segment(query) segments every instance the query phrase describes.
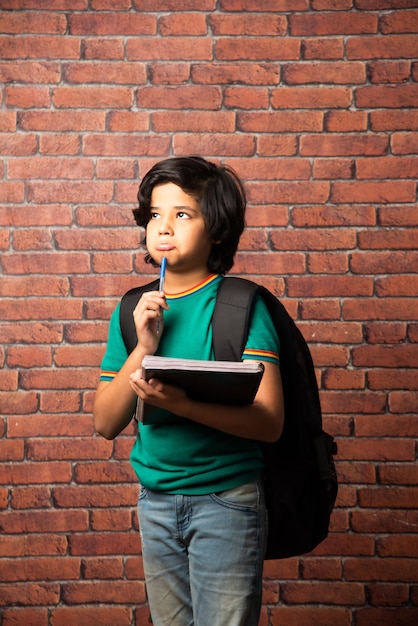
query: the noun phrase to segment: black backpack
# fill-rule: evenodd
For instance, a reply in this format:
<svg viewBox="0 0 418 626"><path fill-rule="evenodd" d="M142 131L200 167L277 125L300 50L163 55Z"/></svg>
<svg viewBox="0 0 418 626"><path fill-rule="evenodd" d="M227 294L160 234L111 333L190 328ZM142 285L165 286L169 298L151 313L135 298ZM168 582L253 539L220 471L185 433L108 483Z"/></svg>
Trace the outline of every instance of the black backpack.
<svg viewBox="0 0 418 626"><path fill-rule="evenodd" d="M310 351L301 333L284 307L276 297L265 288L242 278L228 277L221 280L212 322L214 354L217 360L241 360L247 337L252 307L256 294L260 294L265 301L280 338L280 363L285 405L285 419L283 433L276 443L261 443L265 460L265 486L269 523L266 559L286 558L309 552L327 537L331 514L337 496L338 484L333 456L337 450L333 437L322 430L322 417L316 377ZM120 322L124 342L129 353L135 347L137 340L132 314L136 304L144 291L158 289L158 281L131 290L121 299Z"/></svg>

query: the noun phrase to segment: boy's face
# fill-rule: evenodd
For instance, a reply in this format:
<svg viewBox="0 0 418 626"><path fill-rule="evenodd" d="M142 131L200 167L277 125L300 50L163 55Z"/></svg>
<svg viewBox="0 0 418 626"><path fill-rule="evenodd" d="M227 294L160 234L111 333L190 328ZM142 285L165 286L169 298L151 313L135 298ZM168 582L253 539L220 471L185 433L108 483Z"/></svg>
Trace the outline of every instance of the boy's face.
<svg viewBox="0 0 418 626"><path fill-rule="evenodd" d="M178 186L173 183L167 183L154 187L151 196L151 216L146 228L146 242L148 251L156 262L161 263L162 257L166 257L168 266L171 270L184 272L200 270L207 271L207 265L212 246L212 242L208 235L200 206L196 198L186 193Z"/></svg>

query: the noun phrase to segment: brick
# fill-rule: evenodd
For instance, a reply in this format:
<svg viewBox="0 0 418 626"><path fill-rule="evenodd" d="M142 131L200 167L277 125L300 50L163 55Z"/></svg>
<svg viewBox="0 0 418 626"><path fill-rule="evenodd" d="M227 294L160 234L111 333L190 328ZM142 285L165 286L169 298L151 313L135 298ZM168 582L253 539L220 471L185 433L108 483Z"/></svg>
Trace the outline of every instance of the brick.
<svg viewBox="0 0 418 626"><path fill-rule="evenodd" d="M224 95L224 103L227 108L258 109L267 109L269 105L269 95L267 89L256 88L252 87L232 87L228 88L225 88Z"/></svg>
<svg viewBox="0 0 418 626"><path fill-rule="evenodd" d="M418 512L411 509L387 510L371 509L357 510L352 511L352 527L354 531L366 533L400 533L407 532L416 533L418 526Z"/></svg>
<svg viewBox="0 0 418 626"><path fill-rule="evenodd" d="M387 35L380 37L351 37L346 44L346 51L347 59L351 60L364 59L395 59L416 58L416 38L412 35Z"/></svg>
<svg viewBox="0 0 418 626"><path fill-rule="evenodd" d="M6 362L9 367L41 367L50 366L52 363L52 359L51 348L46 346L33 346L29 347L23 346L10 346L8 349Z"/></svg>
<svg viewBox="0 0 418 626"><path fill-rule="evenodd" d="M58 196L65 202L104 202L112 200L113 187L113 183L109 182L91 182L78 181L66 182L40 181L38 182L31 182L27 184L28 192L27 190L29 201L37 203L47 203L55 200Z"/></svg>
<svg viewBox="0 0 418 626"><path fill-rule="evenodd" d="M258 182L251 183L247 186L249 202L262 204L271 203L278 199L280 203L304 203L311 202L315 203L324 202L329 196L329 184L326 182L267 182L262 183Z"/></svg>
<svg viewBox="0 0 418 626"><path fill-rule="evenodd" d="M40 436L48 437L55 436L92 436L94 432L91 416L64 414L60 416L59 420L54 419L54 415L49 414L44 411L42 414L26 416L22 417L18 416L9 421L8 426L8 437L13 437L24 438ZM45 397L43 393L42 397Z"/></svg>
<svg viewBox="0 0 418 626"><path fill-rule="evenodd" d="M418 130L418 117L415 111L409 110L400 110L394 111L388 110L370 111L370 122L371 130L375 131L404 130Z"/></svg>
<svg viewBox="0 0 418 626"><path fill-rule="evenodd" d="M398 83L407 82L411 73L411 62L407 61L375 61L377 62L372 62L367 65L368 73L371 83Z"/></svg>
<svg viewBox="0 0 418 626"><path fill-rule="evenodd" d="M31 626L48 626L48 610L45 608L15 608L6 608L3 610L2 617L4 626L14 626L17 624L31 624Z"/></svg>
<svg viewBox="0 0 418 626"><path fill-rule="evenodd" d="M132 38L127 40L126 45L126 57L128 61L171 61L181 59L184 61L190 60L199 61L207 61L212 60L212 43L209 39L188 37L172 37L160 39L154 38L151 46L147 37L141 38Z"/></svg>
<svg viewBox="0 0 418 626"><path fill-rule="evenodd" d="M123 574L123 563L121 558L117 557L106 557L102 558L88 558L82 561L82 565L83 579L114 579L121 578Z"/></svg>
<svg viewBox="0 0 418 626"><path fill-rule="evenodd" d="M378 606L382 607L387 606L399 606L406 605L408 601L409 593L408 585L404 584L390 584L372 583L366 586L368 597L372 606Z"/></svg>
<svg viewBox="0 0 418 626"><path fill-rule="evenodd" d="M367 130L367 116L366 112L356 111L346 111L332 110L326 113L324 123L325 121L325 129L330 132L340 133L341 132L348 132L363 131Z"/></svg>
<svg viewBox="0 0 418 626"><path fill-rule="evenodd" d="M366 159L358 158L356 161L356 175L358 179L366 179L375 178L373 179L401 178L405 179L410 178L418 178L418 158L414 157L371 157ZM409 144L408 148L412 153L410 142L404 142ZM396 149L392 151L396 154Z"/></svg>
<svg viewBox="0 0 418 626"><path fill-rule="evenodd" d="M9 36L5 35L0 37L0 52L3 60L10 59L78 59L80 55L81 40L76 37L44 36L42 35L32 36Z"/></svg>
<svg viewBox="0 0 418 626"><path fill-rule="evenodd" d="M411 181L399 181L395 182L389 181L369 182L336 182L332 184L331 198L332 202L356 203L379 202L385 203L408 202L413 202L416 195L416 183Z"/></svg>
<svg viewBox="0 0 418 626"><path fill-rule="evenodd" d="M343 369L339 370L333 367L333 369L323 370L322 383L324 389L363 389L365 381L365 373L360 370L356 371L352 371Z"/></svg>
<svg viewBox="0 0 418 626"><path fill-rule="evenodd" d="M270 620L271 626L281 626L282 623L286 623L287 626L297 626L304 623L304 626L315 626L319 623L323 626L332 626L336 624L340 626L350 626L350 617L344 608L322 607L316 607L313 612L311 608L303 607L293 607L285 606L278 609L275 607L270 610Z"/></svg>
<svg viewBox="0 0 418 626"><path fill-rule="evenodd" d="M284 11L307 11L309 2L306 0L221 0L221 8L225 11L241 11L243 10L251 12L256 12L263 11L267 12Z"/></svg>
<svg viewBox="0 0 418 626"><path fill-rule="evenodd" d="M391 140L393 154L415 154L418 143L418 133L394 133Z"/></svg>
<svg viewBox="0 0 418 626"><path fill-rule="evenodd" d="M105 112L97 111L71 111L28 111L19 113L19 127L23 130L48 131L99 131L105 129Z"/></svg>
<svg viewBox="0 0 418 626"><path fill-rule="evenodd" d="M340 459L370 461L370 460L381 461L412 461L414 457L413 442L408 440L398 440L395 446L393 441L381 439L371 439L352 441L344 441L340 439L338 443L338 455ZM372 488L361 487L358 493L360 506L365 507L376 507L384 508L388 507L397 508L413 508L413 495L410 490L404 490L393 495L392 490L372 487Z"/></svg>
<svg viewBox="0 0 418 626"><path fill-rule="evenodd" d="M312 134L302 136L300 142L300 153L304 156L352 156L357 154L365 156L383 155L387 153L388 145L388 138L383 135L378 135L372 136L364 134L356 134L326 134L322 135Z"/></svg>
<svg viewBox="0 0 418 626"><path fill-rule="evenodd" d="M249 13L245 12L240 14L234 14L230 15L222 14L218 15L214 14L209 16L209 23L213 33L216 36L222 35L255 36L259 35L264 36L282 36L286 35L287 29L287 20L285 15L258 14L252 15Z"/></svg>
<svg viewBox="0 0 418 626"><path fill-rule="evenodd" d="M128 461L129 454L125 459L125 463L117 462L119 463L98 462L90 464L80 464L77 468L76 474L78 483L83 484L101 483L105 484L114 483L137 483L137 478L131 466ZM112 447L110 443L107 446L107 453L102 458L108 459L112 452ZM118 456L120 462L121 458L120 452Z"/></svg>
<svg viewBox="0 0 418 626"><path fill-rule="evenodd" d="M283 133L279 135L261 135L257 140L257 153L260 157L279 156L295 156L297 151L297 140L295 136L291 134L287 135Z"/></svg>
<svg viewBox="0 0 418 626"><path fill-rule="evenodd" d="M112 509L108 510L97 510L92 512L92 529L97 531L110 530L130 530L132 527L132 518L131 511L127 510L117 510ZM111 559L100 559L105 562ZM120 560L117 564L121 565Z"/></svg>
<svg viewBox="0 0 418 626"><path fill-rule="evenodd" d="M129 84L139 85L147 83L146 68L145 64L121 62L106 63L97 61L99 62L81 63L72 63L64 65L64 76L67 83L83 84L84 83L109 83L118 85Z"/></svg>
<svg viewBox="0 0 418 626"><path fill-rule="evenodd" d="M87 135L83 138L83 152L85 155L108 156L133 156L137 157L142 156L156 156L163 158L166 154L170 144L170 140L168 136L155 136L145 133L142 135L133 136L132 134L127 133L116 135L112 137L97 134ZM110 193L103 199L98 193L94 202L107 202L112 199ZM110 191L113 189L109 183L103 188ZM136 200L136 192L134 197Z"/></svg>
<svg viewBox="0 0 418 626"><path fill-rule="evenodd" d="M382 206L379 211L379 221L382 226L418 226L418 217L413 206L409 207L402 206L392 206Z"/></svg>
<svg viewBox="0 0 418 626"><path fill-rule="evenodd" d="M322 410L324 414L329 413L333 414L337 413L348 414L357 413L380 414L385 410L387 398L385 393L367 393L363 391L351 391L341 392L329 391L322 393L321 398ZM359 446L356 450L362 460L366 460L365 454L371 454L369 447L363 452ZM344 452L345 447L339 446L339 456L341 447L341 459L348 458L346 454L353 454L353 451ZM354 442L356 446L359 442Z"/></svg>
<svg viewBox="0 0 418 626"><path fill-rule="evenodd" d="M16 462L23 460L24 456L23 442L9 441L0 441L0 454L3 461Z"/></svg>
<svg viewBox="0 0 418 626"><path fill-rule="evenodd" d="M342 37L328 37L322 36L320 37L310 37L302 41L302 55L303 59L324 59L343 59L344 55L344 41Z"/></svg>
<svg viewBox="0 0 418 626"><path fill-rule="evenodd" d="M81 141L78 135L74 135L52 134L52 133L47 136L41 136L39 140L39 150L40 154L55 155L75 155L80 153L81 147Z"/></svg>
<svg viewBox="0 0 418 626"><path fill-rule="evenodd" d="M0 114L0 132L4 132L11 133L16 131L16 113L12 111L2 111Z"/></svg>
<svg viewBox="0 0 418 626"><path fill-rule="evenodd" d="M234 61L238 60L273 61L296 60L300 59L300 40L293 38L280 38L266 37L247 37L241 40L235 37L221 37L215 44L215 56L218 61Z"/></svg>
<svg viewBox="0 0 418 626"><path fill-rule="evenodd" d="M329 63L324 61L320 62L311 62L308 63L288 64L283 67L282 76L284 83L290 85L317 83L328 84L326 83L339 84L360 84L366 82L366 73L364 64L360 62L356 63L335 62Z"/></svg>
<svg viewBox="0 0 418 626"><path fill-rule="evenodd" d="M316 11L325 10L330 10L341 11L347 9L351 9L353 5L353 0L312 0L312 6Z"/></svg>
<svg viewBox="0 0 418 626"><path fill-rule="evenodd" d="M98 371L93 368L69 368L61 370L53 369L33 369L29 371L22 372L21 388L30 390L34 388L39 389L66 389L68 386L68 379L71 378L72 386L76 389L92 389L96 388L98 380Z"/></svg>
<svg viewBox="0 0 418 626"><path fill-rule="evenodd" d="M348 324L341 322L328 322L324 323L318 322L313 322L309 323L299 323L298 326L308 342L333 343L342 343L345 341L351 344L355 344L360 343L362 339L360 326L356 324Z"/></svg>
<svg viewBox="0 0 418 626"><path fill-rule="evenodd" d="M151 87L145 87L138 90L137 95L138 104L141 108L188 109L199 109L203 108L215 110L220 109L222 96L220 89L216 87L182 86L176 87L155 86Z"/></svg>
<svg viewBox="0 0 418 626"><path fill-rule="evenodd" d="M68 16L69 29L70 35L133 35L137 36L146 35L155 35L157 21L155 16L143 12L138 15L132 12L119 14L114 12L111 20L106 13L101 14L89 11L84 13L71 12Z"/></svg>
<svg viewBox="0 0 418 626"><path fill-rule="evenodd" d="M396 438L399 437L416 437L418 432L418 428L410 418L410 417L404 414L396 415L395 413L390 415L382 415L378 427L366 416L358 416L355 420L355 431L360 436L376 436L381 435L382 431L386 435Z"/></svg>
<svg viewBox="0 0 418 626"><path fill-rule="evenodd" d="M90 271L89 259L88 255L84 253L73 253L65 255L53 252L43 253L37 253L35 252L30 255L22 253L13 255L13 259L6 258L3 266L6 273L18 275L33 272L44 274L49 274L52 266L57 274L86 273Z"/></svg>
<svg viewBox="0 0 418 626"><path fill-rule="evenodd" d="M180 132L184 131L189 132L218 133L233 133L235 126L235 113L231 111L207 111L203 112L191 111L177 111L163 112L158 111L151 114L152 125L156 132L168 132L175 131Z"/></svg>
<svg viewBox="0 0 418 626"><path fill-rule="evenodd" d="M332 35L343 34L347 35L360 34L377 33L378 21L377 16L370 14L340 13L337 18L335 14L311 14L293 15L289 16L289 22L290 34L293 36Z"/></svg>
<svg viewBox="0 0 418 626"><path fill-rule="evenodd" d="M87 38L83 39L83 46L82 55L85 60L110 60L114 61L119 60L123 60L124 56L124 43L122 38L118 39L106 40L105 38L96 37L92 38Z"/></svg>
<svg viewBox="0 0 418 626"><path fill-rule="evenodd" d="M41 438L28 442L26 455L28 460L40 461L69 460L73 459L81 461L87 459L109 459L111 452L111 447L106 440L95 438L96 439L78 437L71 440L52 438L47 439Z"/></svg>
<svg viewBox="0 0 418 626"><path fill-rule="evenodd" d="M319 87L291 87L272 90L271 101L273 108L278 109L300 109L345 108L349 107L352 98L351 89L346 87Z"/></svg>
<svg viewBox="0 0 418 626"><path fill-rule="evenodd" d="M394 320L398 321L407 320L418 318L411 309L411 298L393 298L389 300L376 300L360 299L358 300L347 298L342 305L342 310L344 319L349 320L357 319L358 320ZM376 364L371 365L376 367ZM380 349L377 351L380 353Z"/></svg>
<svg viewBox="0 0 418 626"><path fill-rule="evenodd" d="M173 14L161 16L158 19L158 32L163 36L180 36L184 35L199 36L203 36L207 34L206 14L196 12L194 13L187 13L185 12L180 14Z"/></svg>
<svg viewBox="0 0 418 626"><path fill-rule="evenodd" d="M353 272L362 274L375 273L413 273L417 271L418 265L418 256L414 251L398 252L395 250L391 252L353 252L350 259L350 267ZM376 249L380 246L372 246ZM382 245L385 249L387 247Z"/></svg>
<svg viewBox="0 0 418 626"><path fill-rule="evenodd" d="M58 555L63 556L66 554L68 545L66 537L51 534L49 535L41 535L13 536L9 535L6 541L2 542L2 556L12 556L17 557L45 555ZM35 487L34 492L37 492Z"/></svg>
<svg viewBox="0 0 418 626"><path fill-rule="evenodd" d="M0 147L1 151L4 156L22 156L35 154L37 148L35 135L30 134L28 135L22 135L10 133L5 133L0 136ZM9 200L13 202L13 199Z"/></svg>
<svg viewBox="0 0 418 626"><path fill-rule="evenodd" d="M130 607L108 606L99 607L91 606L80 607L74 606L65 606L51 609L51 618L53 626L69 626L69 624L82 624L85 626L95 626L99 624L102 626L112 626L112 624L118 624L118 626L130 626L132 623L132 610Z"/></svg>
<svg viewBox="0 0 418 626"><path fill-rule="evenodd" d="M327 251L343 249L351 249L356 247L356 236L354 231L349 229L339 229L338 234L332 229L324 229L313 230L307 229L293 230L288 230L285 232L278 232L272 233L271 240L273 250L327 250Z"/></svg>
<svg viewBox="0 0 418 626"><path fill-rule="evenodd" d="M418 10L408 10L406 11L398 10L387 14L382 15L379 20L381 32L385 34L394 33L418 33Z"/></svg>
<svg viewBox="0 0 418 626"><path fill-rule="evenodd" d="M403 248L406 250L415 250L417 241L418 230L414 229L398 229L395 231L390 231L368 232L362 231L359 235L359 248L380 249L387 249L392 248L396 249Z"/></svg>
<svg viewBox="0 0 418 626"><path fill-rule="evenodd" d="M15 392L0 392L0 397L3 415L29 414L35 412L38 407L38 398L36 393L30 391L28 392L19 391Z"/></svg>
<svg viewBox="0 0 418 626"><path fill-rule="evenodd" d="M0 304L0 315L3 320L13 320L56 319L60 318L69 319L81 319L81 309L82 303L74 301L70 303L58 298L41 298L26 300L24 304L17 305L15 300L3 300ZM64 301L66 306L64 308Z"/></svg>
<svg viewBox="0 0 418 626"><path fill-rule="evenodd" d="M406 337L406 324L399 322L390 323L382 322L372 322L364 325L365 337L368 343L402 343Z"/></svg>
<svg viewBox="0 0 418 626"><path fill-rule="evenodd" d="M10 86L5 88L4 93L4 102L7 107L26 108L47 108L51 106L49 90L47 87L19 86Z"/></svg>
<svg viewBox="0 0 418 626"><path fill-rule="evenodd" d="M293 207L291 214L291 221L292 225L297 227L316 226L330 227L331 226L362 226L360 225L371 226L376 225L376 216L375 209L370 205L360 206L323 205L315 206L310 205L306 207ZM347 229L346 234L350 233Z"/></svg>
<svg viewBox="0 0 418 626"><path fill-rule="evenodd" d="M290 132L317 132L322 130L323 120L323 114L318 111L306 111L302 112L294 111L277 111L273 112L267 112L253 113L245 112L237 114L237 126L239 130L250 132L263 133Z"/></svg>
<svg viewBox="0 0 418 626"><path fill-rule="evenodd" d="M344 584L333 581L329 583L325 582L317 582L313 586L311 582L298 581L295 583L283 583L281 590L281 594L282 600L287 604L299 604L317 602L321 604L349 604L353 606L365 604L364 591L362 585L355 583Z"/></svg>
<svg viewBox="0 0 418 626"><path fill-rule="evenodd" d="M8 607L18 603L20 606L31 605L55 605L59 603L60 595L60 586L56 583L45 583L29 582L31 583L9 584L2 584L2 596L1 601L2 605ZM37 611L20 610L16 611L9 609L8 613L10 618L16 615L24 619L28 617L31 619L34 615L36 620L39 616ZM13 624L13 620L8 623ZM21 623L28 623L24 621Z"/></svg>
<svg viewBox="0 0 418 626"><path fill-rule="evenodd" d="M339 319L340 315L340 306L337 299L325 299L322 298L318 299L309 299L299 304L299 315L301 319L311 320L330 319Z"/></svg>
<svg viewBox="0 0 418 626"><path fill-rule="evenodd" d="M119 254L119 253L99 253L92 255L92 268L95 273L118 273L125 274L131 272L133 268L132 260L123 253Z"/></svg>
<svg viewBox="0 0 418 626"><path fill-rule="evenodd" d="M261 254L253 253L250 255L238 255L234 266L234 270L239 273L248 274L253 274L257 276L260 274L285 274L290 272L297 273L303 273L305 268L304 255L296 252L294 253L278 253Z"/></svg>
<svg viewBox="0 0 418 626"><path fill-rule="evenodd" d="M404 108L413 107L417 100L418 96L418 85L409 84L407 85L394 85L372 86L358 87L355 91L355 101L358 108L381 108L383 101L386 108Z"/></svg>
<svg viewBox="0 0 418 626"><path fill-rule="evenodd" d="M357 366L386 367L418 367L418 347L414 345L404 344L405 345L381 346L375 345L354 347L352 351L353 364Z"/></svg>
<svg viewBox="0 0 418 626"><path fill-rule="evenodd" d="M178 134L173 137L173 151L176 156L185 156L196 152L198 147L206 153L216 156L222 155L225 156L251 156L254 152L254 137L244 134L237 134L232 135L222 134L199 133L194 135L184 134Z"/></svg>
<svg viewBox="0 0 418 626"><path fill-rule="evenodd" d="M418 398L418 393L415 391L409 391L395 392L397 391L389 393L389 406L390 410L396 413L413 413L416 409Z"/></svg>
<svg viewBox="0 0 418 626"><path fill-rule="evenodd" d="M11 500L10 504L13 509L23 509L44 508L48 509L51 508L51 491L49 487L43 486L38 487L33 485L26 487L18 487L14 489L11 495ZM27 536L26 542L31 544L33 537ZM24 544L20 545L22 550L21 554L24 555L25 551ZM28 554L33 554L33 548L29 550ZM38 554L45 554L48 552L35 552ZM43 543L44 551L46 548L45 541Z"/></svg>
<svg viewBox="0 0 418 626"><path fill-rule="evenodd" d="M236 83L254 85L277 85L280 80L280 68L274 63L251 62L241 61L237 63L194 63L191 67L191 78L195 84L214 84L218 85Z"/></svg>
<svg viewBox="0 0 418 626"><path fill-rule="evenodd" d="M52 101L55 107L62 108L122 108L130 108L133 103L133 92L131 88L117 87L68 87L64 86L54 88L52 94Z"/></svg>
<svg viewBox="0 0 418 626"><path fill-rule="evenodd" d="M418 282L418 276L405 275L405 276L390 277L380 278L376 280L376 295L380 297L391 296L415 296L417 292Z"/></svg>
<svg viewBox="0 0 418 626"><path fill-rule="evenodd" d="M0 61L0 80L5 83L19 82L24 83L48 84L59 83L61 78L61 70L59 62L44 61L40 62L36 61L25 60L23 61ZM7 14L3 11L3 16Z"/></svg>
<svg viewBox="0 0 418 626"><path fill-rule="evenodd" d="M186 84L190 78L190 65L173 62L161 63L153 63L151 62L147 64L150 81L153 84ZM200 82L199 80L192 82Z"/></svg>
<svg viewBox="0 0 418 626"><path fill-rule="evenodd" d="M15 568L15 559L2 559L2 565L3 571L8 580L13 581L44 580L48 580L77 579L80 572L80 560L66 556L64 558L56 557L55 558L47 557L43 558L39 557L33 558L28 557L19 559L19 568Z"/></svg>
<svg viewBox="0 0 418 626"><path fill-rule="evenodd" d="M387 464L379 468L379 481L384 484L401 485L418 485L418 467L414 464L405 464L393 465Z"/></svg>
<svg viewBox="0 0 418 626"><path fill-rule="evenodd" d="M81 410L81 400L80 393L76 392L56 392L43 392L41 396L40 405L41 412L62 413L73 412L75 413Z"/></svg>

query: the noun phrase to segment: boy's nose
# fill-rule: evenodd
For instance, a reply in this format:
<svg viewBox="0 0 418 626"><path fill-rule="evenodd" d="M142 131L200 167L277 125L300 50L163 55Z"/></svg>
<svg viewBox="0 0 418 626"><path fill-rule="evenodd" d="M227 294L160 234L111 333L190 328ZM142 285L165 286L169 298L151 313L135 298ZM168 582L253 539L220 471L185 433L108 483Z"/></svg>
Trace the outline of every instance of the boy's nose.
<svg viewBox="0 0 418 626"><path fill-rule="evenodd" d="M173 229L172 226L171 222L169 218L164 218L160 220L159 229L159 233L162 234L171 233Z"/></svg>

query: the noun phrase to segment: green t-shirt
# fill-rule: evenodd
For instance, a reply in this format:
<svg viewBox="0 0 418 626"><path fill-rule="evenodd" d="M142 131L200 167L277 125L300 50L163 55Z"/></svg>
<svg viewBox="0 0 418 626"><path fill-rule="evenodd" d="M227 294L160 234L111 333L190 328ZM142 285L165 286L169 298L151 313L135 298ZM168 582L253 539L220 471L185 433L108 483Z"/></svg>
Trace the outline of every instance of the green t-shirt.
<svg viewBox="0 0 418 626"><path fill-rule="evenodd" d="M263 458L259 442L226 434L218 430L184 419L179 421L171 414L172 422L162 420L162 424L139 425L137 437L131 453L131 462L141 484L153 490L188 495L209 493L233 488L256 478L263 468ZM166 296L169 309L164 312L164 330L156 354L171 357L214 360L211 322L221 276L211 275L194 288L179 294ZM279 340L270 316L262 299L257 298L242 359L249 359L279 363ZM103 359L101 380L111 380L121 368L127 357L127 352L121 335L118 304L110 320L107 350Z"/></svg>

